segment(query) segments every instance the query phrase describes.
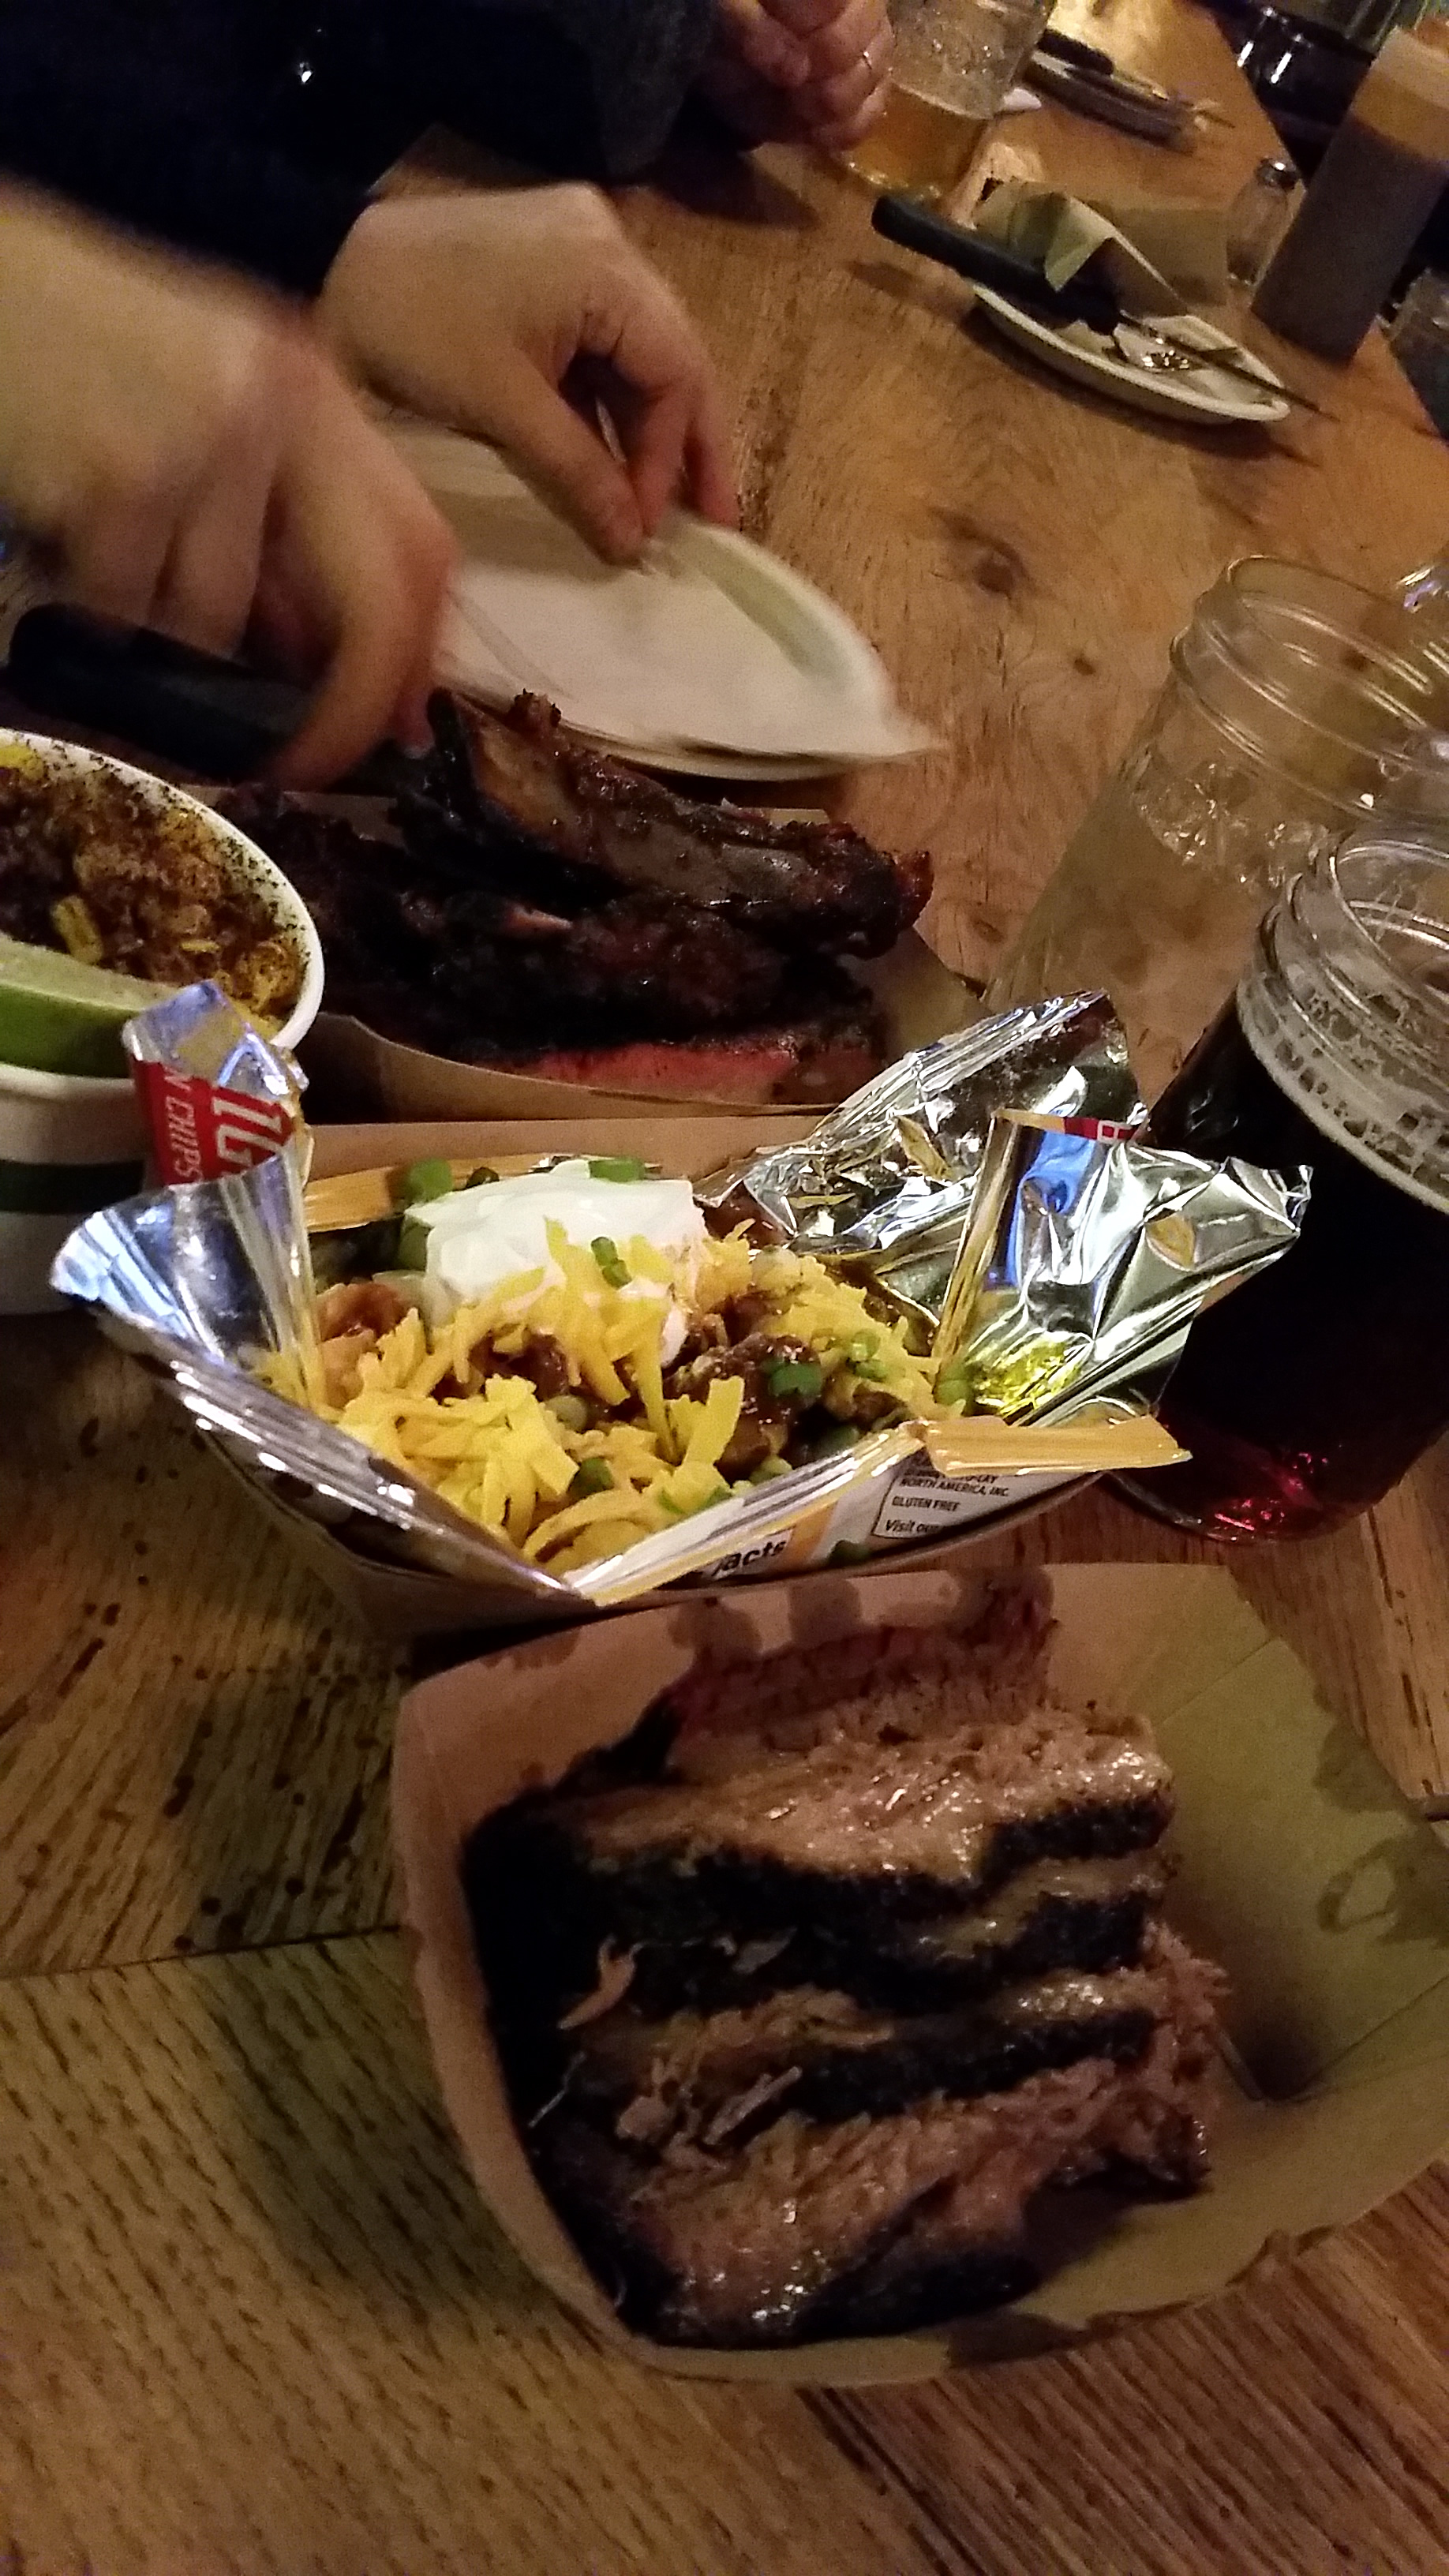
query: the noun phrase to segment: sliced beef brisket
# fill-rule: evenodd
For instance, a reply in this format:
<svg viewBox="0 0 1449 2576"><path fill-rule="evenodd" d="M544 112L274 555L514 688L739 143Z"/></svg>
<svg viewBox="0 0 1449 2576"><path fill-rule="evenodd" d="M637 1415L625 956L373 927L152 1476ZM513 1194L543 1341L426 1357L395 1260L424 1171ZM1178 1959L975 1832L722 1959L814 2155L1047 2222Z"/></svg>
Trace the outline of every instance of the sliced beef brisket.
<svg viewBox="0 0 1449 2576"><path fill-rule="evenodd" d="M929 2095L963 2100L1008 2088L1026 2077L1089 2055L1128 2062L1142 2055L1164 2005L1160 1985L1146 1968L1095 1975L1072 1969L1014 1987L971 2009L903 2017L862 2006L846 1995L816 1988L789 1989L752 2006L705 2015L683 2012L658 2022L638 2014L627 2002L582 2031L566 2080L567 2100L607 2123L621 2139L657 2147L684 2137L711 2147L742 2138L782 2107L825 2122L896 2112Z"/></svg>
<svg viewBox="0 0 1449 2576"><path fill-rule="evenodd" d="M697 2344L766 2344L906 2328L1016 2295L1033 2278L1029 2218L1043 2190L1100 2176L1185 2189L1201 2175L1217 1981L1159 1922L1167 1866L1153 1849L1171 1813L1171 1779L1143 1728L1049 1698L1041 1594L1014 1586L958 1630L873 1630L731 1670L697 1667L625 1739L586 1758L553 1792L527 1795L480 1824L464 1853L467 1891L514 2109L541 2180L626 2320L662 2338Z"/></svg>
<svg viewBox="0 0 1449 2576"><path fill-rule="evenodd" d="M1097 2057L1031 2076L1011 2089L964 2102L934 2095L893 2116L820 2123L788 2110L731 2156L683 2145L651 2160L567 2114L546 2125L536 2148L541 2171L578 2241L629 2322L679 2343L790 2344L813 2336L893 2330L1018 2295L1035 2277L1025 2231L1032 2199L1050 2182L1099 2170L1117 2135L1131 2134L1151 2159L1154 2174L1188 2184L1200 2172L1202 2096L1189 2077L1164 2082L1148 2051L1132 2066Z"/></svg>
<svg viewBox="0 0 1449 2576"><path fill-rule="evenodd" d="M905 2013L945 2009L987 1996L1002 1986L1070 1965L1099 1972L1136 1963L1147 1919L1162 1900L1163 1865L1150 1854L1133 1853L1116 1858L1032 1863L1014 1873L994 1895L966 1911L880 1925L865 1947L833 1925L801 1920L788 1932L744 1941L725 1935L688 1943L641 1942L632 1954L631 1999L639 2010L658 2015L684 2008L738 2007L793 1985L810 1984L846 1992L862 2003Z"/></svg>

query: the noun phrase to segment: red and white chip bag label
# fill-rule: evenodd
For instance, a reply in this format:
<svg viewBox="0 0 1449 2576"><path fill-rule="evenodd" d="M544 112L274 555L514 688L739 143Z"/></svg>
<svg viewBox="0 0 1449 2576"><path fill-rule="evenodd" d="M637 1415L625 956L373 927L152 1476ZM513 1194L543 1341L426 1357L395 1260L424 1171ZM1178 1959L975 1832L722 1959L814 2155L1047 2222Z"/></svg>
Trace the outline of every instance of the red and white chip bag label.
<svg viewBox="0 0 1449 2576"><path fill-rule="evenodd" d="M1103 1143L1140 1141L1144 1132L1145 1120L1126 1122L1087 1117L1071 1117L1006 1109L996 1113L1004 1120L1010 1123Z"/></svg>
<svg viewBox="0 0 1449 2576"><path fill-rule="evenodd" d="M284 1148L294 1131L295 1119L289 1104L240 1093L156 1062L133 1061L132 1073L150 1134L157 1179L163 1185L209 1180L248 1170Z"/></svg>
<svg viewBox="0 0 1449 2576"><path fill-rule="evenodd" d="M199 982L167 997L127 1022L121 1036L149 1134L154 1177L162 1186L212 1180L245 1172L282 1150L299 1130L300 1071L257 1031L215 983Z"/></svg>

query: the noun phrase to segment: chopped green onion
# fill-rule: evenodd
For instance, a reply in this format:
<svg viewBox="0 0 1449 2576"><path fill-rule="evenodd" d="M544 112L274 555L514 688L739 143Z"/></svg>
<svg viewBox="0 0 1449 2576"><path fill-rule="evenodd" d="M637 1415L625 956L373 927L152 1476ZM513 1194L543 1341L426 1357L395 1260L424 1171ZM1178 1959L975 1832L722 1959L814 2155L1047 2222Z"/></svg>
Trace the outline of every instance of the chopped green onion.
<svg viewBox="0 0 1449 2576"><path fill-rule="evenodd" d="M720 1502L733 1499L730 1487L722 1481L715 1490L700 1503L686 1506L667 1493L659 1492L657 1498L660 1508L672 1517L680 1518L691 1516Z"/></svg>
<svg viewBox="0 0 1449 2576"><path fill-rule="evenodd" d="M398 1236L396 1267L401 1271L420 1273L426 1271L429 1243L429 1230L423 1223L409 1215L403 1219Z"/></svg>
<svg viewBox="0 0 1449 2576"><path fill-rule="evenodd" d="M398 1178L394 1188L395 1203L403 1207L439 1199L451 1193L454 1185L451 1163L442 1159L431 1159L417 1162L403 1171Z"/></svg>
<svg viewBox="0 0 1449 2576"><path fill-rule="evenodd" d="M833 1426L809 1444L815 1458L825 1457L858 1444L861 1437L860 1426L852 1422L843 1422Z"/></svg>
<svg viewBox="0 0 1449 2576"><path fill-rule="evenodd" d="M788 1475L794 1472L789 1461L779 1455L766 1458L754 1471L748 1481L753 1485L759 1485Z"/></svg>
<svg viewBox="0 0 1449 2576"><path fill-rule="evenodd" d="M864 1383L879 1384L886 1382L887 1372L878 1357L880 1344L878 1334L869 1334L854 1338L846 1347L845 1357L854 1375Z"/></svg>
<svg viewBox="0 0 1449 2576"><path fill-rule="evenodd" d="M497 1182L501 1175L493 1168L485 1163L477 1166L469 1173L467 1187L473 1187Z"/></svg>
<svg viewBox="0 0 1449 2576"><path fill-rule="evenodd" d="M947 1363L937 1380L935 1391L937 1401L944 1405L962 1401L970 1409L973 1396L976 1372L962 1356Z"/></svg>
<svg viewBox="0 0 1449 2576"><path fill-rule="evenodd" d="M629 1283L630 1275L613 1240L605 1236L599 1236L591 1241L591 1251L607 1284L617 1289Z"/></svg>
<svg viewBox="0 0 1449 2576"><path fill-rule="evenodd" d="M566 1428L578 1432L586 1430L590 1423L589 1406L582 1397L568 1389L556 1395L543 1399L543 1407Z"/></svg>
<svg viewBox="0 0 1449 2576"><path fill-rule="evenodd" d="M646 1177L648 1168L642 1159L632 1156L590 1158L588 1166L591 1177L600 1181L623 1183L638 1182Z"/></svg>
<svg viewBox="0 0 1449 2576"><path fill-rule="evenodd" d="M567 1490L566 1500L576 1502L613 1489L613 1476L607 1461L601 1458L590 1458L581 1462Z"/></svg>
<svg viewBox="0 0 1449 2576"><path fill-rule="evenodd" d="M807 1404L814 1401L821 1393L824 1383L824 1369L814 1361L782 1360L767 1366L764 1373L771 1392L778 1398L797 1395Z"/></svg>

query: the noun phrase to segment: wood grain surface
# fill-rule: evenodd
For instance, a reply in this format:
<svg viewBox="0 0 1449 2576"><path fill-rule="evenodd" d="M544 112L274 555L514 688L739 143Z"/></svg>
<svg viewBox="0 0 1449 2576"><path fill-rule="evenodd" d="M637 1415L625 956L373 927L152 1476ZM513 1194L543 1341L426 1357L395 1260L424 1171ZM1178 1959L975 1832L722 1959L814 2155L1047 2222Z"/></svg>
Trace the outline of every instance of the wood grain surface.
<svg viewBox="0 0 1449 2576"><path fill-rule="evenodd" d="M870 194L844 173L781 149L743 163L690 146L657 187L632 197L629 224L694 308L738 397L745 527L836 596L882 651L909 709L948 738L937 758L859 776L844 799L849 817L884 841L932 847L939 889L924 926L949 965L986 977L1163 682L1168 644L1203 591L1237 555L1278 554L1381 588L1435 555L1449 538L1449 457L1377 331L1349 370L1317 363L1240 317L1233 324L1334 417L1299 416L1271 431L1171 426L1054 378L965 313L969 289L869 230ZM1043 178L1080 194L1225 205L1274 139L1206 12L1178 0L1074 0L1054 21L1225 110L1187 155L1139 141L1055 107L1002 121L966 194L988 174Z"/></svg>
<svg viewBox="0 0 1449 2576"><path fill-rule="evenodd" d="M386 1854L386 1766L399 1663L334 1605L140 1371L66 1319L0 1327L0 1492L5 1658L0 1704L0 2571L7 2576L796 2576L1444 2576L1449 2569L1449 2184L1435 2174L1361 2226L1195 2314L1159 2319L1080 2355L1015 2364L919 2390L810 2397L647 2378L596 2352L522 2273L480 2212L447 2134L409 1999ZM909 703L949 737L940 757L854 783L849 810L881 836L934 845L941 883L931 927L951 962L983 974L1160 683L1168 637L1233 553L1275 550L1380 584L1439 549L1449 531L1446 458L1378 341L1346 372L1283 361L1337 416L1264 433L1174 431L1058 385L961 320L963 289L877 242L850 181L783 150L741 166L696 144L628 203L628 221L695 303L736 392L747 523L843 601L885 652ZM1232 1557L1233 1577L1411 1793L1449 1801L1449 1453L1440 1451L1376 1513L1331 1541ZM1074 0L1058 17L1140 68L1222 101L1228 117L1182 158L1050 110L1000 130L992 161L1084 190L1225 200L1271 141L1210 20L1180 0ZM984 1563L1195 1557L1203 1551L1098 1492L994 1544Z"/></svg>
<svg viewBox="0 0 1449 2576"><path fill-rule="evenodd" d="M666 2380L601 2353L528 2278L479 2210L443 2125L391 1935L0 1984L0 2141L4 2178L4 2334L0 2338L0 2564L9 2576L631 2576L1439 2576L1449 2561L1449 2408L1440 2289L1449 2272L1449 2185L1431 2177L1365 2224L1196 2313L1159 2319L1074 2355L1012 2363L913 2390L806 2393Z"/></svg>
<svg viewBox="0 0 1449 2576"><path fill-rule="evenodd" d="M398 1660L342 1613L161 1392L155 1380L70 1319L34 1319L0 1331L0 1530L3 1534L5 1659L0 1698L0 1971L71 1967L350 1929L387 1918L386 1765Z"/></svg>

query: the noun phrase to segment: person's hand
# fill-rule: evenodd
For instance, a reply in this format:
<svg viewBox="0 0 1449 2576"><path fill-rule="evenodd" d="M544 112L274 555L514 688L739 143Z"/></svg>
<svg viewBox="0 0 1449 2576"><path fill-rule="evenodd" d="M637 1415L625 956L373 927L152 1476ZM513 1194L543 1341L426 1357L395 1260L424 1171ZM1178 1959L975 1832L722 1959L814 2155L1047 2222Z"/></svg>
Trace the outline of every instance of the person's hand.
<svg viewBox="0 0 1449 2576"><path fill-rule="evenodd" d="M835 151L851 148L877 123L885 104L894 36L884 0L716 0L715 38L700 87L711 106L748 140L794 139Z"/></svg>
<svg viewBox="0 0 1449 2576"><path fill-rule="evenodd" d="M318 309L320 323L340 357L380 391L424 414L496 441L549 484L608 558L635 557L675 497L691 501L707 518L733 525L737 503L722 403L708 353L688 316L658 274L632 246L605 201L591 188L567 186L507 193L405 196L378 200L356 222L328 275ZM618 447L614 453L597 425L601 405Z"/></svg>
<svg viewBox="0 0 1449 2576"><path fill-rule="evenodd" d="M442 520L290 309L229 280L132 246L21 192L0 194L0 504L53 554L64 591L82 605L229 654L251 633L278 647L299 675L319 680L306 721L278 767L294 783L335 776L391 729L404 741L426 740L424 709L454 549Z"/></svg>

